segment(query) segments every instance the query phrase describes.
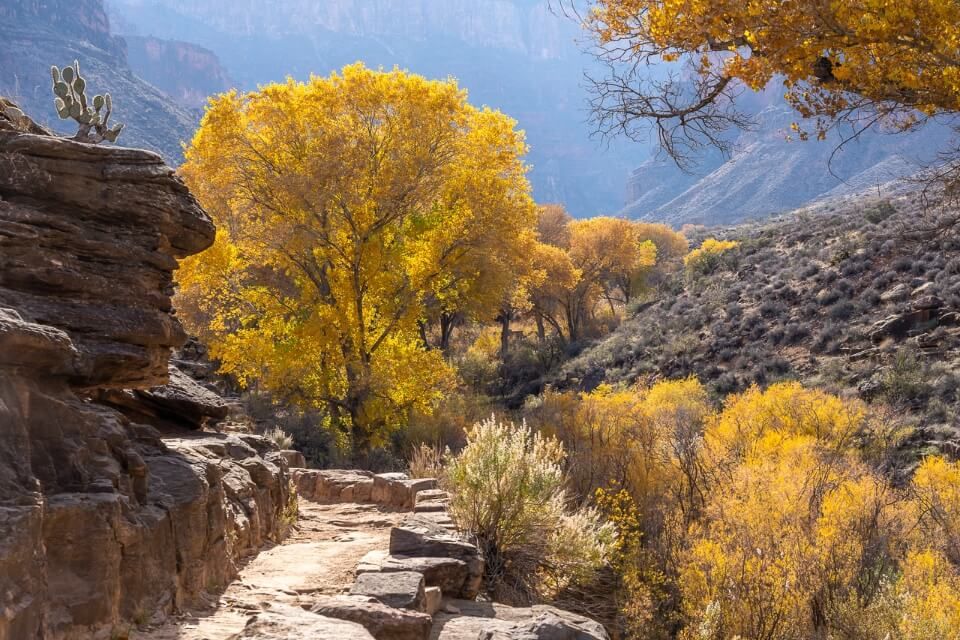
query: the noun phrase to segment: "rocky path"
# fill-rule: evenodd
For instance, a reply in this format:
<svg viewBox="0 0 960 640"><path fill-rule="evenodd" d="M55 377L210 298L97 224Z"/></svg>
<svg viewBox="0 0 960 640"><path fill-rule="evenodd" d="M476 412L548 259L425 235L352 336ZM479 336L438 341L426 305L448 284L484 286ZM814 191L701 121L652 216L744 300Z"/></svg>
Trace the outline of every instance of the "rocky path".
<svg viewBox="0 0 960 640"><path fill-rule="evenodd" d="M357 564L368 552L387 548L390 528L398 523L405 513L373 504L320 504L302 499L299 504L300 514L297 530L281 544L264 550L245 566L238 577L209 609L186 614L161 626L132 633L131 640L225 640L242 631L250 617L267 605L284 604L296 605L317 594L333 595L346 592L353 583Z"/></svg>

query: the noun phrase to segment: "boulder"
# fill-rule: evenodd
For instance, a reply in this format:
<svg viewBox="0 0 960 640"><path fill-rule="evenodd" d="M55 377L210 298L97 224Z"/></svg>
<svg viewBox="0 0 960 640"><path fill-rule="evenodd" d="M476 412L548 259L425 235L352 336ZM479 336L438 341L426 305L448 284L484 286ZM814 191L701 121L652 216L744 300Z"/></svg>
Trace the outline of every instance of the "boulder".
<svg viewBox="0 0 960 640"><path fill-rule="evenodd" d="M898 283L880 295L880 300L883 302L891 302L908 298L911 294L911 290L905 283Z"/></svg>
<svg viewBox="0 0 960 640"><path fill-rule="evenodd" d="M427 613L388 606L371 597L352 595L347 596L319 596L313 599L310 605L310 611L331 618L355 622L363 626L376 640L425 640L429 637L432 625L432 617Z"/></svg>
<svg viewBox="0 0 960 640"><path fill-rule="evenodd" d="M424 578L422 574L410 571L390 573L365 573L358 575L350 592L351 595L369 596L390 607L408 609L422 612L426 610Z"/></svg>
<svg viewBox="0 0 960 640"><path fill-rule="evenodd" d="M254 639L259 640L316 640L320 639L339 640L375 640L373 636L361 625L355 622L323 616L312 612L289 606L273 606L271 610L256 614L249 619L243 631L232 636L230 640Z"/></svg>
<svg viewBox="0 0 960 640"><path fill-rule="evenodd" d="M916 310L934 310L942 308L945 305L942 299L935 295L923 295L913 300L911 304L912 308Z"/></svg>

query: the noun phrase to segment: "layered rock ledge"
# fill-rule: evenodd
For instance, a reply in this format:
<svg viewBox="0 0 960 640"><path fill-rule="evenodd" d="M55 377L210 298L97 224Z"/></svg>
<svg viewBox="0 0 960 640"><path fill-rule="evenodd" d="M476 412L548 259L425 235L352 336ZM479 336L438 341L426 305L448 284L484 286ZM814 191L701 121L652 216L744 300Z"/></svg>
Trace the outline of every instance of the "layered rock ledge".
<svg viewBox="0 0 960 640"><path fill-rule="evenodd" d="M252 436L231 436L178 430L144 412L133 419L97 401L104 392L133 393L155 406L180 406L184 413L218 411L189 405L177 389L168 389L170 351L184 342L185 334L172 312L173 273L178 258L201 251L213 242L214 226L184 185L155 153L89 145L50 136L24 117L15 122L0 109L0 639L119 638L130 623L170 613L231 581L241 557L255 552L265 541L281 539L291 514L287 461L268 441Z"/></svg>

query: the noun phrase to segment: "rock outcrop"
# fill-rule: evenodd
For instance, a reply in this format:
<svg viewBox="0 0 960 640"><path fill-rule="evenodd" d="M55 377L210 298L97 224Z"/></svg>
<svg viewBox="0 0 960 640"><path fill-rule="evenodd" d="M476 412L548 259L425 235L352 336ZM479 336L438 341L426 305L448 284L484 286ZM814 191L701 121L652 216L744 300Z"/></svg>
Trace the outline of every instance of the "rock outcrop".
<svg viewBox="0 0 960 640"><path fill-rule="evenodd" d="M167 389L169 352L186 338L171 309L172 277L178 258L201 251L213 241L214 225L160 156L146 151L87 145L46 135L31 122L14 122L0 114L0 599L0 640L120 637L130 624L167 614L232 580L238 559L256 551L265 541L281 539L291 514L286 459L264 438L173 430L148 416L135 420L95 400L105 391L140 394L174 412L192 410L176 390Z"/></svg>

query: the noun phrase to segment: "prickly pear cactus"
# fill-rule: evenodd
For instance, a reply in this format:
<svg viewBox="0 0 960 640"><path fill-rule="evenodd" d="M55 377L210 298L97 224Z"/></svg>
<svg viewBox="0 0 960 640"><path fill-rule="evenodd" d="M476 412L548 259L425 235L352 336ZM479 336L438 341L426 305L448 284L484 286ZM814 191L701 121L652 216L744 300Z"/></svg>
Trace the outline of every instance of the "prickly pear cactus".
<svg viewBox="0 0 960 640"><path fill-rule="evenodd" d="M76 140L95 144L104 141L115 142L123 127L122 123L109 127L109 120L112 110L112 101L109 93L93 96L92 105L88 104L85 92L86 82L80 73L79 62L75 60L72 66L66 66L62 70L56 66L50 67L53 83L54 103L60 119L74 119L79 125L78 133L74 136Z"/></svg>

